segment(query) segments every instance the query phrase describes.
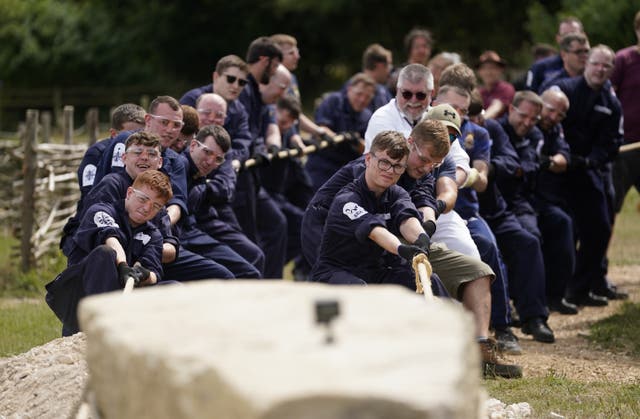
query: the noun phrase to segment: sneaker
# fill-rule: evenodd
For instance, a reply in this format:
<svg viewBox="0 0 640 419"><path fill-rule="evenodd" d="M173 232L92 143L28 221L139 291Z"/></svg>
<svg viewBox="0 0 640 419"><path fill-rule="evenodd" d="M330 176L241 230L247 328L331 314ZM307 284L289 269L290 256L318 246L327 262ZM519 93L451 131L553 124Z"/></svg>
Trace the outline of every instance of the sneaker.
<svg viewBox="0 0 640 419"><path fill-rule="evenodd" d="M503 328L495 328L495 337L497 344L499 350L503 353L511 355L522 355L522 349L518 341L518 339L513 333L510 327L505 327Z"/></svg>
<svg viewBox="0 0 640 419"><path fill-rule="evenodd" d="M490 339L491 338L478 342L481 353L483 378L494 378L498 377L507 378L522 378L522 369L519 365L503 364L498 360L496 340Z"/></svg>
<svg viewBox="0 0 640 419"><path fill-rule="evenodd" d="M548 326L545 320L539 317L534 317L524 322L521 329L524 334L532 335L534 340L545 343L552 343L556 340L552 330Z"/></svg>

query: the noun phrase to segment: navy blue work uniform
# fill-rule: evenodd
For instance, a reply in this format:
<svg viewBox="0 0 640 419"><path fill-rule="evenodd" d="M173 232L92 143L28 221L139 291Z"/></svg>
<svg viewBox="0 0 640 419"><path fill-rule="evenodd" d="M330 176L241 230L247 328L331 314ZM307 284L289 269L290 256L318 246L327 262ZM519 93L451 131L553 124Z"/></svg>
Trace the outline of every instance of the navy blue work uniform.
<svg viewBox="0 0 640 419"><path fill-rule="evenodd" d="M526 90L530 90L541 94L540 86L548 79L555 78L563 70L564 64L559 54L551 57L548 57L538 61L533 64L528 72L525 84Z"/></svg>
<svg viewBox="0 0 640 419"><path fill-rule="evenodd" d="M370 118L372 114L368 108L360 112L355 112L349 102L346 91L337 91L329 94L321 103L315 113L315 120L317 125L326 126L335 132L358 132L363 139ZM311 178L315 190L319 189L332 175L347 163L359 157L361 153L353 143L345 141L309 155L306 165L307 170Z"/></svg>
<svg viewBox="0 0 640 419"><path fill-rule="evenodd" d="M124 287L119 278L116 262L116 252L105 244L108 238L116 238L125 250L127 265L132 266L137 262L154 273L161 280L163 272L160 261L162 250L162 237L157 228L148 222L137 227L131 226L124 205L124 200L114 202L94 204L88 208L77 230L70 240L73 244L69 256L69 266L52 281L46 285L47 292L46 299L47 303L63 324L62 335L68 336L78 332L77 307L80 300L87 295L103 293L120 289Z"/></svg>
<svg viewBox="0 0 640 419"><path fill-rule="evenodd" d="M544 263L539 239L522 226L514 213L507 208L507 203L498 188L497 183L514 177L521 176L522 170L517 154L510 142L508 136L497 121L489 119L485 121L485 126L492 140L491 151L491 165L489 173L489 181L486 191L478 195L481 215L491 227L507 266L509 293L520 317L524 321L534 318L548 318L548 311L546 305Z"/></svg>
<svg viewBox="0 0 640 419"><path fill-rule="evenodd" d="M81 196L81 200L95 184L95 177L98 165L101 160L102 155L108 144L108 139L104 139L93 144L89 147L85 153L77 171Z"/></svg>
<svg viewBox="0 0 640 419"><path fill-rule="evenodd" d="M488 264L496 274L496 280L492 282L491 287L492 302L491 311L491 326L500 329L507 327L511 324L507 272L501 257L495 237L486 221L480 216L477 192L471 187L459 189L454 209L466 222L471 236L478 249L482 261ZM461 126L462 135L461 145L469 156L471 162L478 161L484 161L489 167L491 142L489 135L486 129L466 119Z"/></svg>
<svg viewBox="0 0 640 419"><path fill-rule="evenodd" d="M257 278L261 277L264 267L265 258L263 253L257 245L252 242L236 227L221 219L216 208L217 204L227 204L233 195L232 185L230 185L228 176L221 176L226 172L231 175L233 170L229 161L227 161L207 177L199 176L198 171L187 149L184 154L188 161L188 203L190 214L194 215L197 228L219 241L225 244L257 270L258 274L249 278ZM215 174L222 174L216 178Z"/></svg>
<svg viewBox="0 0 640 419"><path fill-rule="evenodd" d="M564 297L567 280L572 277L575 269L575 250L573 222L569 214L565 197L566 181L566 173L554 173L548 169L548 164L542 164L535 183L533 201L534 207L538 214L539 227L543 238L542 247L545 263L546 281L546 290L548 299L556 304ZM549 156L561 154L570 162L570 149L565 140L561 124L557 124L548 131L541 129L543 136L543 142L534 146L543 160Z"/></svg>
<svg viewBox="0 0 640 419"><path fill-rule="evenodd" d="M393 185L378 197L368 188L363 173L359 178L348 184L338 192L329 210L323 234L318 262L314 267L311 274L313 281L335 284L398 284L415 291L415 279L410 267L406 264L402 265L399 257L394 258L393 265L382 264L381 261L391 262L390 258L381 258L385 250L368 237L374 227L381 226L398 235L400 224L412 216L420 220L421 215L416 209L406 191L397 185Z"/></svg>
<svg viewBox="0 0 640 419"><path fill-rule="evenodd" d="M282 278L284 265L286 260L287 238L287 219L268 193L261 185L259 170L250 169L239 171L236 189L236 198L233 203L233 208L242 229L247 236L260 246L265 256L264 278ZM266 106L262 100L258 84L254 77L249 73L247 84L240 95L239 99L248 114L249 128L252 140L250 151L251 156L266 153L264 138L268 125L275 122L275 116Z"/></svg>
<svg viewBox="0 0 640 419"><path fill-rule="evenodd" d="M573 164L567 174L567 187L566 194L580 245L577 250L575 274L567 285L566 297L572 302L578 302L587 297L589 290L601 295L608 286L605 278L606 272L605 256L612 231L613 212L610 191L612 187L610 173L611 162L615 159L619 147L623 141L621 117L621 106L613 91L609 81L598 91L591 89L583 76L573 78L560 80L555 85L567 95L571 104L566 117L562 124L566 140L570 147L574 164L577 158L587 159L586 167L579 167Z"/></svg>
<svg viewBox="0 0 640 419"><path fill-rule="evenodd" d="M174 234L172 230L169 217L165 209L162 209L151 222L159 229L163 237L163 243L168 243L176 248L176 257L174 261L163 265L166 280L185 281L208 279L234 279L234 274L216 261L204 257L182 247L178 238ZM116 171L105 176L91 191L87 196L87 205L103 202L115 202L125 197L127 188L133 184L133 180L126 171Z"/></svg>
<svg viewBox="0 0 640 419"><path fill-rule="evenodd" d="M316 193L307 207L303 218L301 235L302 251L308 263L312 266L317 262L320 251L320 243L317 237L321 236L330 207L336 195L343 187L357 179L365 172L365 156L361 157L347 164L334 174ZM435 182L434 178L430 172L418 180L413 179L405 172L400 178L397 184L408 192L416 208L429 207L435 210L435 200L434 196Z"/></svg>
<svg viewBox="0 0 640 419"><path fill-rule="evenodd" d="M286 261L295 260L298 266L301 262L302 256L300 239L302 218L304 214L304 210L313 195L311 181L304 166L299 158L290 157L286 159L275 159L271 161L270 165L260 172L263 186L286 217L288 231ZM298 132L293 127L282 135L282 146L290 149L294 147L290 138Z"/></svg>
<svg viewBox="0 0 640 419"><path fill-rule="evenodd" d="M542 133L535 125L523 138L517 135L508 120L508 113L497 120L508 137L511 144L517 153L519 168L510 176L504 176L497 180L498 187L507 204L509 210L514 213L524 228L541 240L542 236L537 223L537 216L532 204L532 196L539 169L539 159L535 148L544 141Z"/></svg>

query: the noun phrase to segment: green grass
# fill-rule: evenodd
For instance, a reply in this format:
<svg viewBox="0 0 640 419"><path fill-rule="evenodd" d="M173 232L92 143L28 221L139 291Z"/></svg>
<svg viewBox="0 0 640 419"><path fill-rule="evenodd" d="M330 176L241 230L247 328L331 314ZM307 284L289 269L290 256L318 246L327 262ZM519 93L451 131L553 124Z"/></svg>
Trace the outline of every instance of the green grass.
<svg viewBox="0 0 640 419"><path fill-rule="evenodd" d="M640 385L612 385L608 383L582 383L554 375L541 378L526 378L518 380L486 380L485 384L489 394L507 404L518 403L524 401L528 402L534 410L534 417L548 417L552 411L567 418L625 418L640 417Z"/></svg>
<svg viewBox="0 0 640 419"><path fill-rule="evenodd" d="M604 348L618 352L623 352L640 359L640 304L637 303L625 302L616 314L610 317L597 322L591 326L591 332L588 339Z"/></svg>
<svg viewBox="0 0 640 419"><path fill-rule="evenodd" d="M640 197L633 187L626 197L623 209L616 219L615 227L608 254L611 265L640 265L640 213L637 208L640 201Z"/></svg>
<svg viewBox="0 0 640 419"><path fill-rule="evenodd" d="M61 336L61 323L45 303L43 298L23 300L8 299L0 300L0 357L12 356L26 351L35 346L41 345Z"/></svg>

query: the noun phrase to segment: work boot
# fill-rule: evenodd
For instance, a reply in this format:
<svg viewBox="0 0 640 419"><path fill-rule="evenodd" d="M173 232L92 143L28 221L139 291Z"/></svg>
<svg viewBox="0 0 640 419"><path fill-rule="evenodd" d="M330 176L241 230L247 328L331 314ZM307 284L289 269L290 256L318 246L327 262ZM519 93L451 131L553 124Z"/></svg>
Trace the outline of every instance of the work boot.
<svg viewBox="0 0 640 419"><path fill-rule="evenodd" d="M524 321L521 329L524 334L532 335L534 340L545 343L553 343L555 339L553 332L548 326L546 322L543 318L539 317L535 317Z"/></svg>
<svg viewBox="0 0 640 419"><path fill-rule="evenodd" d="M498 360L496 340L490 338L478 342L481 354L483 378L493 378L500 377L509 379L512 378L522 378L522 369L519 365L503 364Z"/></svg>
<svg viewBox="0 0 640 419"><path fill-rule="evenodd" d="M507 327L500 328L495 328L495 337L497 344L499 350L503 353L511 355L522 355L522 349L518 342L518 338L512 332L511 328Z"/></svg>

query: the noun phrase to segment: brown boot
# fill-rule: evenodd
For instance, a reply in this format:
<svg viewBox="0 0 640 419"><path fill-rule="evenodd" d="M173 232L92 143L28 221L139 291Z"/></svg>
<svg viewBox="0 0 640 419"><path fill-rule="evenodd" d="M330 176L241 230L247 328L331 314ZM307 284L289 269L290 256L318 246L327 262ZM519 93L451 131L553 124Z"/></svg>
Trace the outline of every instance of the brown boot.
<svg viewBox="0 0 640 419"><path fill-rule="evenodd" d="M522 369L519 365L506 364L502 363L498 360L497 347L496 341L491 338L486 339L486 340L478 342L480 348L481 354L483 377L486 378L494 378L498 377L509 378L522 378Z"/></svg>

